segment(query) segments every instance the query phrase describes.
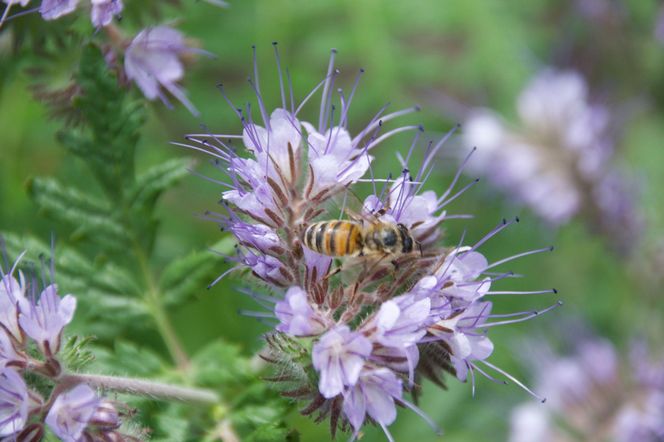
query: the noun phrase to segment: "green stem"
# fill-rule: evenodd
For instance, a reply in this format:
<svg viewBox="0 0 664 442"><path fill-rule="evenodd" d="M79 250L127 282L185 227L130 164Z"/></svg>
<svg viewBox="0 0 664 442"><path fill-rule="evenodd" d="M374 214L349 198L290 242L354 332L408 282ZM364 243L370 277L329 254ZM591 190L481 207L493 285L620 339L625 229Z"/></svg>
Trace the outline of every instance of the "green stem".
<svg viewBox="0 0 664 442"><path fill-rule="evenodd" d="M147 259L142 249L137 245L135 249L144 279L147 285L147 294L143 297L155 321L157 328L170 354L178 369L184 372L188 370L190 363L189 359L181 344L169 319L165 309L161 301L161 295L152 273L149 267Z"/></svg>

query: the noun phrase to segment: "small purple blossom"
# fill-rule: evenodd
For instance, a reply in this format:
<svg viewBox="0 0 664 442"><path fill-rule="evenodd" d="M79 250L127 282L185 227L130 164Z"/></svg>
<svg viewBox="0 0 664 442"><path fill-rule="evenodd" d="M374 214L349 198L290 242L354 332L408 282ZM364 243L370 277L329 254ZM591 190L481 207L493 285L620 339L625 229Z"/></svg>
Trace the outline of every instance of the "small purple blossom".
<svg viewBox="0 0 664 442"><path fill-rule="evenodd" d="M316 311L316 307L312 307L309 303L306 292L300 287L295 286L288 289L283 300L276 303L275 308L275 315L281 321L276 330L295 336L310 336L319 334L326 330L325 318Z"/></svg>
<svg viewBox="0 0 664 442"><path fill-rule="evenodd" d="M98 28L109 25L112 21L114 16L118 15L122 12L123 8L122 0L91 0L92 5L91 14L91 20L93 25Z"/></svg>
<svg viewBox="0 0 664 442"><path fill-rule="evenodd" d="M42 0L42 2L39 11L44 20L55 20L74 11L78 4L79 0Z"/></svg>
<svg viewBox="0 0 664 442"><path fill-rule="evenodd" d="M66 295L61 299L57 292L57 288L55 284L50 284L41 293L39 300L33 300L29 307L26 311L22 311L19 317L19 322L24 332L30 337L35 340L44 354L49 357L58 352L63 328L72 320L76 306L76 298L71 295Z"/></svg>
<svg viewBox="0 0 664 442"><path fill-rule="evenodd" d="M313 367L320 373L319 389L321 394L326 398L332 398L343 392L345 386L353 386L358 380L365 361L369 356L372 346L369 340L360 333L352 332L349 327L343 325L330 330L322 336L314 346L312 352Z"/></svg>
<svg viewBox="0 0 664 442"><path fill-rule="evenodd" d="M245 265L258 277L279 286L288 286L292 281L292 276L284 266L280 260L270 255L265 255L257 254L250 252L245 253L242 260Z"/></svg>
<svg viewBox="0 0 664 442"><path fill-rule="evenodd" d="M85 384L80 384L72 389L57 396L46 417L45 422L50 428L60 439L70 442L76 442L80 440L90 420L96 411L100 401L95 392L92 388Z"/></svg>
<svg viewBox="0 0 664 442"><path fill-rule="evenodd" d="M134 38L125 51L125 71L129 79L134 81L149 100L159 99L166 104L170 105L166 95L160 91L162 87L179 100L194 116L199 113L186 96L184 90L176 83L184 77L184 67L181 60L181 55L195 51L187 45L183 35L178 31L167 26L156 26L158 27L144 29Z"/></svg>
<svg viewBox="0 0 664 442"><path fill-rule="evenodd" d="M11 338L2 330L0 330L0 369L2 369L10 363L25 360L16 350Z"/></svg>
<svg viewBox="0 0 664 442"><path fill-rule="evenodd" d="M13 435L22 430L26 423L28 418L29 396L28 389L22 377L13 368L4 368L0 373L0 437L9 436Z"/></svg>
<svg viewBox="0 0 664 442"><path fill-rule="evenodd" d="M402 383L392 371L386 368L380 368L363 371L356 384L344 391L344 398L343 411L357 434L364 423L367 414L387 432L387 426L393 423L397 414L395 400L400 400L402 396Z"/></svg>

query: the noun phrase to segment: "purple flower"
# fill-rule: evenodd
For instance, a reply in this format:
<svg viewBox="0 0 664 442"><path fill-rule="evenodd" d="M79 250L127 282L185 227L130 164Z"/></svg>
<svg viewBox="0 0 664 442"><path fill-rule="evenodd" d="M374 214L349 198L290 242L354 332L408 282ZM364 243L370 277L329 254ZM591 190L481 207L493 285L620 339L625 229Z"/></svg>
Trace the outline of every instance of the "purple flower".
<svg viewBox="0 0 664 442"><path fill-rule="evenodd" d="M324 334L314 346L312 352L313 367L320 373L319 391L326 398L333 398L342 392L345 386L353 386L358 380L364 363L371 353L372 346L370 341L360 333L352 332L348 326L342 325L330 330Z"/></svg>
<svg viewBox="0 0 664 442"><path fill-rule="evenodd" d="M348 131L344 128L338 126L328 130L323 134L319 133L310 123L302 122L307 131L307 143L309 147L308 158L312 173L311 180L311 195L318 195L321 191L338 186L345 186L360 179L367 171L373 158L367 154L365 149L361 148L354 143Z"/></svg>
<svg viewBox="0 0 664 442"><path fill-rule="evenodd" d="M255 254L251 252L246 252L243 257L243 263L259 278L267 282L280 286L287 286L292 283L293 277L287 269L283 265L282 261L272 256L268 255Z"/></svg>
<svg viewBox="0 0 664 442"><path fill-rule="evenodd" d="M251 247L263 253L277 252L285 250L285 246L282 242L276 231L272 228L263 224L254 224L246 223L238 218L227 223L227 227L235 236L240 244L247 247Z"/></svg>
<svg viewBox="0 0 664 442"><path fill-rule="evenodd" d="M64 15L68 14L74 11L78 4L79 0L42 0L41 7L40 5L39 11L42 16L44 20L54 20L59 18Z"/></svg>
<svg viewBox="0 0 664 442"><path fill-rule="evenodd" d="M303 248L307 279L311 282L317 282L327 275L332 263L332 258L328 256L317 253L305 247Z"/></svg>
<svg viewBox="0 0 664 442"><path fill-rule="evenodd" d="M76 306L76 298L71 295L66 295L61 299L57 292L57 288L55 284L51 284L42 291L39 300L34 300L26 311L21 311L19 319L20 326L27 335L36 341L42 351L47 357L50 357L59 351L62 329L72 320Z"/></svg>
<svg viewBox="0 0 664 442"><path fill-rule="evenodd" d="M392 371L386 368L379 368L363 371L355 385L345 390L343 394L344 399L343 406L343 412L357 433L361 429L367 414L386 431L386 427L395 421L397 413L394 400L401 400L402 394L402 383Z"/></svg>
<svg viewBox="0 0 664 442"><path fill-rule="evenodd" d="M484 174L497 186L519 202L526 205L545 221L554 226L564 224L579 213L593 217L587 222L592 226L600 225L600 230L614 241L618 240L618 246L625 247L638 229L639 222L633 221L633 226L624 226L624 219L639 219L632 204L625 204L633 199L633 191L625 180L613 185L614 198L601 197L600 190L608 176L618 176L613 161L615 139L611 130L611 115L606 107L591 103L588 88L583 78L575 72L544 70L531 81L518 98L517 107L521 125L513 130L493 112L483 109L473 111L463 127L466 147L478 147L476 156L469 164L469 171ZM621 239L624 234L630 239Z"/></svg>
<svg viewBox="0 0 664 442"><path fill-rule="evenodd" d="M491 280L488 276L478 280L483 272L488 268L488 262L484 256L478 252L474 251L469 247L461 247L450 252L443 263L434 273L437 280L436 286L442 295L471 302L483 297L489 290L491 286Z"/></svg>
<svg viewBox="0 0 664 442"><path fill-rule="evenodd" d="M13 368L4 368L0 373L0 437L9 436L13 435L23 429L27 421L28 415L29 399L29 395L27 387L21 376Z"/></svg>
<svg viewBox="0 0 664 442"><path fill-rule="evenodd" d="M57 396L46 417L45 422L50 428L60 439L70 442L76 442L80 440L88 424L98 407L100 400L93 389L85 384L80 384L72 389Z"/></svg>
<svg viewBox="0 0 664 442"><path fill-rule="evenodd" d="M114 16L118 15L122 12L123 8L122 0L91 0L92 5L91 14L91 20L94 26L98 28L109 25L112 21Z"/></svg>
<svg viewBox="0 0 664 442"><path fill-rule="evenodd" d="M0 326L17 341L20 342L24 339L18 323L20 309L26 305L27 301L25 296L26 286L23 275L19 273L20 282L15 279L11 272L3 276L0 282Z"/></svg>
<svg viewBox="0 0 664 442"><path fill-rule="evenodd" d="M640 349L638 360L633 360L631 370L622 370L619 354L610 342L595 338L583 338L576 345L576 352L567 356L558 356L549 348L537 345L534 358L538 388L549 399L546 404L525 403L519 406L512 412L510 440L514 442L533 442L537 440L557 440L568 434L566 429L573 428L580 439L589 439L595 436L598 428L602 428L602 433L606 439L621 442L646 441L660 441L664 436L664 384L650 382L656 372L659 379L664 379L664 362L654 363ZM644 376L644 367L650 375Z"/></svg>
<svg viewBox="0 0 664 442"><path fill-rule="evenodd" d="M445 340L451 349L450 359L455 369L457 378L462 381L466 380L470 364L474 361L487 359L493 351L493 344L486 335L481 332L482 326L489 317L491 309L491 302L472 303L468 308L449 318L438 321L435 325L431 326L429 330L434 336L438 336Z"/></svg>
<svg viewBox="0 0 664 442"><path fill-rule="evenodd" d="M183 103L192 114L198 115L198 112L186 96L183 90L176 83L184 77L184 67L180 59L183 54L193 52L192 48L188 47L182 34L175 29L165 26L156 26L158 27L143 29L132 41L125 51L125 71L128 78L136 83L146 97L150 100L158 98L170 106L168 99L161 91L162 87Z"/></svg>
<svg viewBox="0 0 664 442"><path fill-rule="evenodd" d="M317 307L312 307L309 303L306 292L300 287L295 286L288 289L283 301L277 302L275 306L275 314L281 323L277 326L277 330L295 336L308 336L317 335L326 330L326 322L323 316L316 311Z"/></svg>

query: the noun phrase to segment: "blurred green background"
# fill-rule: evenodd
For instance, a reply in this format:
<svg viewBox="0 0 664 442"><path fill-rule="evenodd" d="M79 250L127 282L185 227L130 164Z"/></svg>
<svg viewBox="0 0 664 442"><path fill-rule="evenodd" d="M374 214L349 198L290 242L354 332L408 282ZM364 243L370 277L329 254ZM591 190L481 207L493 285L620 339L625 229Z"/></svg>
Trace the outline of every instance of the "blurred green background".
<svg viewBox="0 0 664 442"><path fill-rule="evenodd" d="M610 22L581 12L583 0L536 0L525 2L495 0L330 1L284 0L236 0L225 10L196 1L162 8L162 22L176 22L181 30L215 55L214 59L201 58L189 68L184 85L203 116L198 120L179 105L170 111L158 102L150 106L149 119L138 149L139 168L176 156L198 157L199 170L214 176L215 170L205 164L206 159L168 144L205 124L213 131L236 134L241 127L214 86L221 80L232 98L241 103L253 95L245 79L251 69L251 44L257 44L262 86L267 102L277 105L278 85L271 43L278 40L283 64L290 70L299 100L324 76L330 48L337 48L343 83L349 88L358 69L367 69L351 109L350 130L358 131L387 100L393 110L419 103L423 111L407 119L422 122L431 136L447 132L458 120L449 101L493 108L510 120L514 117L516 96L530 78L545 66L579 68L613 109L627 112L619 141L618 163L627 168L639 184L638 208L648 221L632 257L612 252L605 239L592 234L579 219L553 232L525 209L516 208L483 181L451 206L452 213L474 213L475 219L450 221L446 226L448 242L455 245L465 229L469 243L478 240L502 218L518 215L522 222L490 241L483 250L490 260L554 243L557 251L520 260L510 268L528 276L511 284L514 289L558 288L557 298L527 297L500 297L494 309L499 313L545 307L560 298L566 305L545 317L490 332L497 349L490 360L511 373L528 380L521 343L525 336L554 337L560 334L560 318L581 318L621 348L637 335L662 342L661 245L664 222L664 145L664 46L653 37L659 6L655 1L586 1L615 11L616 19ZM25 181L34 176L54 176L83 184L92 181L87 169L58 146L53 135L59 127L28 91L32 79L25 74L25 64L3 56L0 101L0 229L48 238L53 230L50 220L40 215L26 193ZM479 377L475 399L469 386L450 378L447 392L426 384L420 407L444 428L446 441L505 440L511 406L528 398L515 385L501 386ZM260 336L267 328L237 312L254 305L234 289L243 282L229 277L179 310L170 312L186 349L192 352L219 336L239 344L248 356L262 347ZM156 252L157 265L215 243L222 234L214 224L196 218L207 209L215 209L221 188L192 175L167 194L157 210L162 224ZM418 416L404 409L391 429L396 440L439 440ZM439 169L428 185L439 192L447 186L458 164L458 147L453 140L442 154ZM395 139L377 151L376 173L399 172L394 151L408 147L408 137ZM289 422L300 431L303 441L328 439L329 429L293 412ZM383 440L381 430L370 428L363 441ZM317 118L313 105L302 114L304 120ZM69 68L63 61L57 73L66 80Z"/></svg>

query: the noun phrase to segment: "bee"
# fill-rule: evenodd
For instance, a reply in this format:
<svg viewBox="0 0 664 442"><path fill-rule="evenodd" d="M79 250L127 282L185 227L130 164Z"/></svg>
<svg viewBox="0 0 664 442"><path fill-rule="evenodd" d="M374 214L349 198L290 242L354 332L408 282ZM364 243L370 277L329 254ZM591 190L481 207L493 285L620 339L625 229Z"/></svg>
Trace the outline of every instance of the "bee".
<svg viewBox="0 0 664 442"><path fill-rule="evenodd" d="M318 253L334 257L349 256L376 256L380 257L400 255L412 252L414 245L418 244L405 225L378 221L367 223L344 220L333 220L313 223L306 228L303 237L303 242L306 247Z"/></svg>

